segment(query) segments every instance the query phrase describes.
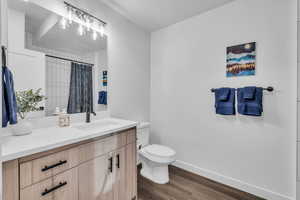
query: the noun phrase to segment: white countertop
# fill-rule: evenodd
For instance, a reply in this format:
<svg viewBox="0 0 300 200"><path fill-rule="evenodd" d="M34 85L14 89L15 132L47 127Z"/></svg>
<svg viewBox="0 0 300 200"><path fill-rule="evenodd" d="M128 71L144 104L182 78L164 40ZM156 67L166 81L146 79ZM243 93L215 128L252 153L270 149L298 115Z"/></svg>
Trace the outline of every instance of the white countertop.
<svg viewBox="0 0 300 200"><path fill-rule="evenodd" d="M113 118L107 118L105 119L97 120L93 121L89 124L82 123L72 124L72 126L63 128L57 127L34 129L32 134L24 136L7 136L1 138L2 142L1 149L1 161L3 162L20 158L26 156L45 151L71 144L90 139L111 134L118 131L134 127L139 124L136 122ZM84 130L75 127L82 126L88 126L100 123L104 125L97 126L97 128ZM107 125L104 124L108 122Z"/></svg>

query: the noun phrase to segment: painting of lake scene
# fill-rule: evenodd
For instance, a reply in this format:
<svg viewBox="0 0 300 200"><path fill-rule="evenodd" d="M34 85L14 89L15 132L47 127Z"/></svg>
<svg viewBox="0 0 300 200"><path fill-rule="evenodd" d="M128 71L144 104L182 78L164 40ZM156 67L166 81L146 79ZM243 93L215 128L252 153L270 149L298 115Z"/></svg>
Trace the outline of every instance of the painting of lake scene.
<svg viewBox="0 0 300 200"><path fill-rule="evenodd" d="M252 43L248 43L240 45L229 47L227 47L227 64L226 69L227 77L248 76L250 76L255 75L256 61L256 44L257 43L253 42Z"/></svg>

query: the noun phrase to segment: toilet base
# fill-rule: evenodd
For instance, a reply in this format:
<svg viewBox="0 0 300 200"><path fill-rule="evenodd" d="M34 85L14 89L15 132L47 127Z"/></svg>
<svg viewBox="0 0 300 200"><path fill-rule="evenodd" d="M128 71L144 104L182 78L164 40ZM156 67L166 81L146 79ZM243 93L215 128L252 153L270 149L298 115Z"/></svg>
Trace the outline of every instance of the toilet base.
<svg viewBox="0 0 300 200"><path fill-rule="evenodd" d="M169 182L169 173L168 164L151 164L148 162L142 161L142 164L141 175L146 178L158 184L165 184Z"/></svg>

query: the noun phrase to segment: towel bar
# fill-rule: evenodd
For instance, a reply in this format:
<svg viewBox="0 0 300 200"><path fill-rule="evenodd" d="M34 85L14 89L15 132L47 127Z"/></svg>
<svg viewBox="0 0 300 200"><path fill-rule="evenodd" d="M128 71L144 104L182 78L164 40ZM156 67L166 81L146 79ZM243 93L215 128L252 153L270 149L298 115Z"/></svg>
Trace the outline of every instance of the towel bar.
<svg viewBox="0 0 300 200"><path fill-rule="evenodd" d="M274 88L270 86L266 88L263 88L263 90L265 90L269 92L273 92L274 90ZM211 91L212 92L214 93L216 89L212 88Z"/></svg>

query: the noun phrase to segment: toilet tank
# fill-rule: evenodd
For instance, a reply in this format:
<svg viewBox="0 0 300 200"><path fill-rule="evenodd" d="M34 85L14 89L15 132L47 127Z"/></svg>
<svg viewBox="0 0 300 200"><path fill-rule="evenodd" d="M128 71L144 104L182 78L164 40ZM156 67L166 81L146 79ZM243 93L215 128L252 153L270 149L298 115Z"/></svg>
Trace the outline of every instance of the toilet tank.
<svg viewBox="0 0 300 200"><path fill-rule="evenodd" d="M137 144L138 149L140 149L148 145L149 145L150 139L149 140L150 134L150 123L148 122L141 122L137 127Z"/></svg>

